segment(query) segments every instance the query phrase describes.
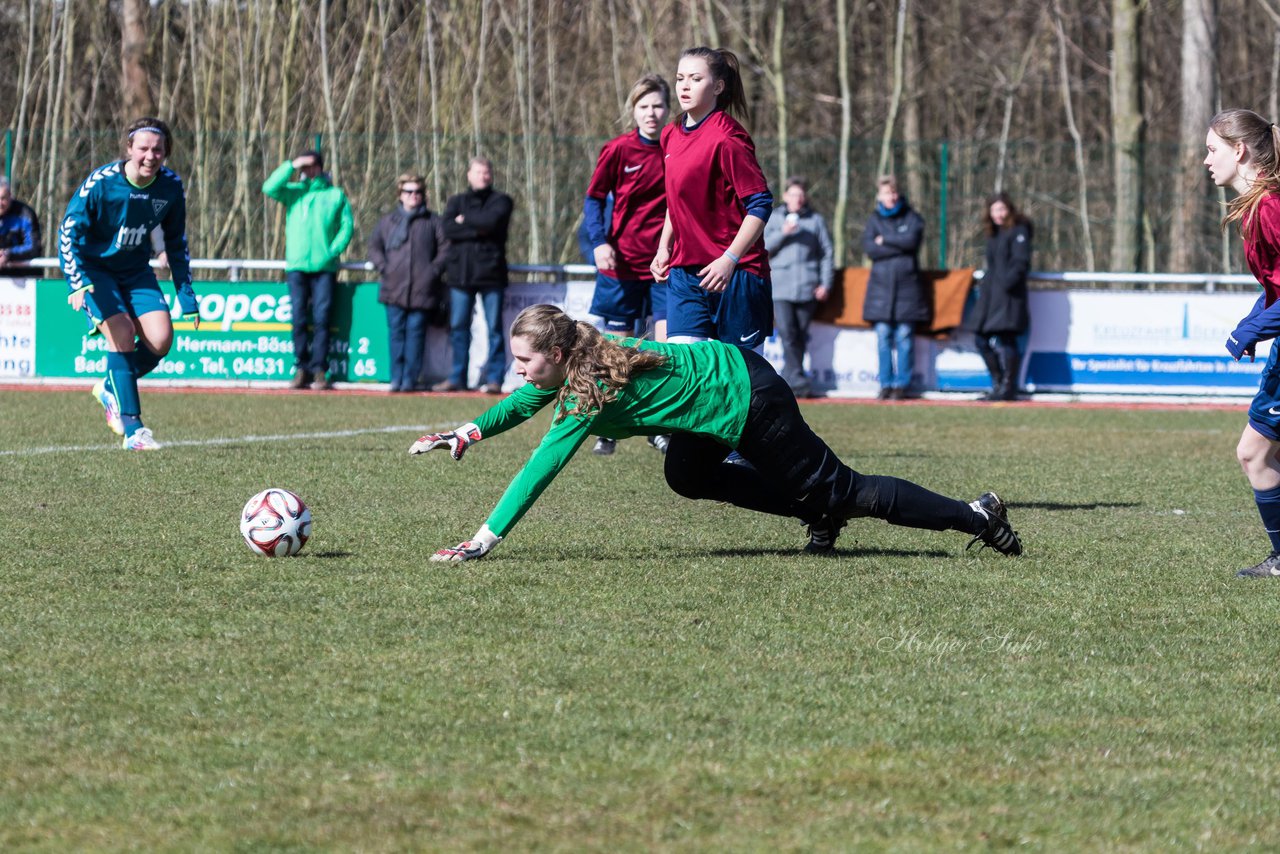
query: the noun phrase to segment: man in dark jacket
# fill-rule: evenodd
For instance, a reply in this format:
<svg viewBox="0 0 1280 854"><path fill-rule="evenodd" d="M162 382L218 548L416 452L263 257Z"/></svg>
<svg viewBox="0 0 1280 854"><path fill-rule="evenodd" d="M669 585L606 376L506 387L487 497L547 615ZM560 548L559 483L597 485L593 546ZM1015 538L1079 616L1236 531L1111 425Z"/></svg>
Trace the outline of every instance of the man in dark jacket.
<svg viewBox="0 0 1280 854"><path fill-rule="evenodd" d="M378 300L385 305L388 323L390 358L390 392L407 392L422 389L421 378L428 317L437 310L444 298L443 278L447 244L441 218L425 206L425 178L416 174L401 174L397 180L399 204L379 221L368 241L369 259L380 274Z"/></svg>
<svg viewBox="0 0 1280 854"><path fill-rule="evenodd" d="M911 380L914 361L914 326L931 318L931 308L919 273L918 254L923 238L924 222L922 217L910 207L905 196L899 193L896 178L888 175L878 178L876 210L868 220L863 237L863 250L872 262L863 309L863 318L874 325L878 338L880 399L904 399Z"/></svg>
<svg viewBox="0 0 1280 854"><path fill-rule="evenodd" d="M447 275L450 288L450 338L452 350L452 365L448 379L433 386L433 391L454 391L466 388L471 342L471 327L476 295L480 295L488 328L488 358L482 370L482 391L500 395L506 366L503 326L503 300L508 278L505 250L513 204L511 197L493 189L492 165L486 157L475 157L470 161L467 177L470 190L448 199L443 216L444 233L450 244L447 260Z"/></svg>
<svg viewBox="0 0 1280 854"><path fill-rule="evenodd" d="M25 203L14 198L8 181L0 177L0 276L18 278L40 276L40 270L21 263L39 256L42 246L40 223L34 211Z"/></svg>

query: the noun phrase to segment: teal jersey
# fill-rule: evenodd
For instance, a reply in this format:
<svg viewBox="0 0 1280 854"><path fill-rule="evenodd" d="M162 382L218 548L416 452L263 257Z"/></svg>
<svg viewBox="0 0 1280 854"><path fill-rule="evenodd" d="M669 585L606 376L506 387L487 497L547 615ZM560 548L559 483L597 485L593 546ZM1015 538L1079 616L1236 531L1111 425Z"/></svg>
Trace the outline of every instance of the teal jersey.
<svg viewBox="0 0 1280 854"><path fill-rule="evenodd" d="M565 415L558 404L551 428L521 471L516 475L486 523L497 536L505 536L565 466L588 436L605 436L616 439L640 435L690 433L712 438L734 449L740 440L747 416L751 384L745 361L738 347L713 340L691 344L669 344L623 339L618 344L662 352L667 358L662 366L634 375L629 384L618 391L618 397L591 416ZM540 390L527 383L474 421L484 438L499 434L527 420L556 399L558 390Z"/></svg>
<svg viewBox="0 0 1280 854"><path fill-rule="evenodd" d="M152 252L150 234L158 225L162 229L164 244L175 286L180 292L191 283L188 248L185 233L186 219L184 187L178 175L164 167L146 188L134 186L125 175L124 160L104 165L93 171L72 196L59 229L58 241L59 259L70 290L74 292L91 284L84 274L84 266L110 273L129 274L147 270Z"/></svg>

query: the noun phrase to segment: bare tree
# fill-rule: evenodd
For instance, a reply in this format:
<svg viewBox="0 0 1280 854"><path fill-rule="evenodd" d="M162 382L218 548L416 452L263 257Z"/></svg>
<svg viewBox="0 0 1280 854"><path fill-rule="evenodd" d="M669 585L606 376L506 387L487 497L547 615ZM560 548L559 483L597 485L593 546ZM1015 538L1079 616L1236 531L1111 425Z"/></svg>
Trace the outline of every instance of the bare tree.
<svg viewBox="0 0 1280 854"><path fill-rule="evenodd" d="M1142 260L1143 193L1142 176L1143 141L1145 125L1142 111L1141 88L1141 59L1140 46L1141 0L1113 0L1112 110L1113 135L1115 147L1115 223L1110 265L1114 271L1139 270Z"/></svg>
<svg viewBox="0 0 1280 854"><path fill-rule="evenodd" d="M151 115L155 111L150 87L146 60L148 44L148 0L122 0L120 16L121 24L121 98L125 113L131 116Z"/></svg>
<svg viewBox="0 0 1280 854"><path fill-rule="evenodd" d="M1194 237L1197 214L1203 208L1207 184L1197 156L1203 148L1203 141L1207 126L1213 115L1216 98L1214 47L1217 27L1215 0L1182 0L1183 28L1181 47L1181 101L1175 186L1175 209L1170 240L1171 252L1170 268L1174 271L1187 271L1194 265L1196 241Z"/></svg>

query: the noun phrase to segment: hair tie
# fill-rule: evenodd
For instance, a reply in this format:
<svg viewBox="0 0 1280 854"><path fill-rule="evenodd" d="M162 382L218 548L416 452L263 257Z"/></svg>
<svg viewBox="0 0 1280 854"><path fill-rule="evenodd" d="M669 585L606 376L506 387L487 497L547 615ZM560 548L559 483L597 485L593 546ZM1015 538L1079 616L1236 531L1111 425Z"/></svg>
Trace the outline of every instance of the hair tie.
<svg viewBox="0 0 1280 854"><path fill-rule="evenodd" d="M148 132L153 133L162 137L166 136L165 132L161 129L153 126L147 126L136 129L129 133L128 139L132 139L137 134L143 132Z"/></svg>

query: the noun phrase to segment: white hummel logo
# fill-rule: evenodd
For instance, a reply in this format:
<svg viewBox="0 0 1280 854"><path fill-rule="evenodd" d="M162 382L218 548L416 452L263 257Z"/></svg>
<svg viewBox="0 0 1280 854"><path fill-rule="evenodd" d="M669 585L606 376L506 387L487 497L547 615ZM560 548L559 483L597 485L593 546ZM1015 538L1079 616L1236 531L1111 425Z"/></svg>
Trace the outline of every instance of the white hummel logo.
<svg viewBox="0 0 1280 854"><path fill-rule="evenodd" d="M636 171L640 169L642 165L636 165L623 168L624 173L631 173Z"/></svg>

